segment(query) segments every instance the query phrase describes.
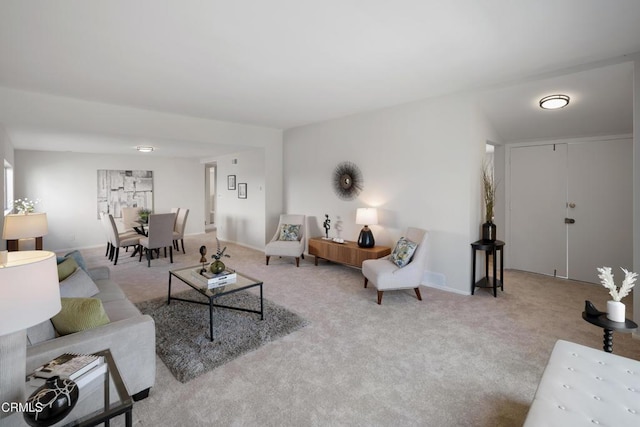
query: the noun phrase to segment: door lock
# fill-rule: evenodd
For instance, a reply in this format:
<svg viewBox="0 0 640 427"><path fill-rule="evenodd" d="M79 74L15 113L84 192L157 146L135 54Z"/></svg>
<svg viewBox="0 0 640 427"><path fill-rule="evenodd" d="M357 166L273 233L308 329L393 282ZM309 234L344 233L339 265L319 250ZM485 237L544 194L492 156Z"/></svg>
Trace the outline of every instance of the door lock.
<svg viewBox="0 0 640 427"><path fill-rule="evenodd" d="M575 223L575 219L571 218L565 218L564 220L565 224L573 224Z"/></svg>
<svg viewBox="0 0 640 427"><path fill-rule="evenodd" d="M571 202L567 203L567 205L568 207L573 209L574 208L576 207L576 204L572 202Z"/></svg>

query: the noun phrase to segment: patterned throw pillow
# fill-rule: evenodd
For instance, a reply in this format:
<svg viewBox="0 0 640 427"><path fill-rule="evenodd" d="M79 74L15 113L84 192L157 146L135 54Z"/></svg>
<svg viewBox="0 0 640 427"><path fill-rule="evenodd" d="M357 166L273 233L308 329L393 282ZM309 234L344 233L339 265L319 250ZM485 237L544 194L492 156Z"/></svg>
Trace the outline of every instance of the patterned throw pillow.
<svg viewBox="0 0 640 427"><path fill-rule="evenodd" d="M282 224L278 240L285 241L295 241L299 240L300 235L300 231L301 225Z"/></svg>
<svg viewBox="0 0 640 427"><path fill-rule="evenodd" d="M401 268L407 265L411 259L417 247L416 243L409 240L402 236L397 243L391 255L390 260L396 265Z"/></svg>

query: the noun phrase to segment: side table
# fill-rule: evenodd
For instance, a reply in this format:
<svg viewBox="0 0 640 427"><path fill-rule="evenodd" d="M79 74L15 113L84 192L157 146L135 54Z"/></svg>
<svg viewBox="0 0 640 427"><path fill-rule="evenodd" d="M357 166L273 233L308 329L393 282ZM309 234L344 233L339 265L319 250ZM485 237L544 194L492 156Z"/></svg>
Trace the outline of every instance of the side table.
<svg viewBox="0 0 640 427"><path fill-rule="evenodd" d="M131 427L133 423L132 414L133 401L127 390L110 350L106 349L92 354L104 357L104 363L108 366L105 373L80 389L80 400L70 413L61 421L54 425L84 427L91 427L103 424L109 427L110 419L125 414L124 426ZM28 426L22 418L22 413L17 413L10 420L10 426ZM35 387L27 386L27 396L37 389Z"/></svg>
<svg viewBox="0 0 640 427"><path fill-rule="evenodd" d="M590 315L583 311L582 314L582 318L588 322L604 329L603 346L603 350L609 353L613 353L613 332L620 332L629 333L635 331L638 326L636 323L629 319L625 319L625 322L617 322L609 320L606 316L606 313L602 313L597 315Z"/></svg>
<svg viewBox="0 0 640 427"><path fill-rule="evenodd" d="M476 288L493 288L494 297L497 297L497 288L499 287L503 292L503 250L505 243L499 240L492 241L488 240L478 240L478 241L471 243L472 257L471 285L472 289L472 294L473 296ZM480 250L485 252L485 277L477 281L475 280L476 268L476 252ZM492 256L493 262L493 269L492 284L489 277L489 257ZM500 252L500 278L497 280L497 252Z"/></svg>

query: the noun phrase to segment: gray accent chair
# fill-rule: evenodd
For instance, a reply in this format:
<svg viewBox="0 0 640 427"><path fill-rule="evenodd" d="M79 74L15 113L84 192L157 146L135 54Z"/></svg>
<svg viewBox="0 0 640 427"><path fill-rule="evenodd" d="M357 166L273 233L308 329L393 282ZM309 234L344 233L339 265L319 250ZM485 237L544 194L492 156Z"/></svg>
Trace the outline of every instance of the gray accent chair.
<svg viewBox="0 0 640 427"><path fill-rule="evenodd" d="M289 257L294 257L296 262L296 266L299 267L300 258L304 258L306 231L306 219L305 215L287 214L281 214L278 226L274 235L270 242L265 247L266 265L269 265L270 256ZM283 225L300 225L300 230L297 240L280 240L282 228Z"/></svg>
<svg viewBox="0 0 640 427"><path fill-rule="evenodd" d="M403 267L399 267L390 260L392 255L378 259L370 260L365 260L362 265L362 273L364 277L364 287L367 288L369 280L377 290L378 304L381 304L382 298L384 291L407 289L414 289L418 300L422 300L419 288L425 272L427 251L426 243L428 235L427 231L422 229L409 227L404 237L418 244L409 263Z"/></svg>

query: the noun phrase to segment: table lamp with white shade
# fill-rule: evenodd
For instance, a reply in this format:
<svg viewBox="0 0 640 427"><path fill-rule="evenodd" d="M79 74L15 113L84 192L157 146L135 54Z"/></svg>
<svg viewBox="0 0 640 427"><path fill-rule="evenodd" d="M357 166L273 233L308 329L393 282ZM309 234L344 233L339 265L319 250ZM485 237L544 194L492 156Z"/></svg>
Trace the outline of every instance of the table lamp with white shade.
<svg viewBox="0 0 640 427"><path fill-rule="evenodd" d="M18 214L11 214L4 217L3 233L2 238L7 241L7 249L11 251L15 251L19 250L19 240L35 238L35 249L39 250L43 250L42 236L48 234L48 225L46 213L20 213Z"/></svg>
<svg viewBox="0 0 640 427"><path fill-rule="evenodd" d="M49 319L59 312L61 307L56 258L53 252L39 250L29 251L3 252L0 263L0 402L25 402L26 355L26 329ZM0 410L0 419L11 414Z"/></svg>
<svg viewBox="0 0 640 427"><path fill-rule="evenodd" d="M356 224L364 225L359 235L357 243L359 247L366 248L371 248L375 246L375 241L371 229L369 229L368 225L374 225L378 224L377 208L358 208L356 212Z"/></svg>

